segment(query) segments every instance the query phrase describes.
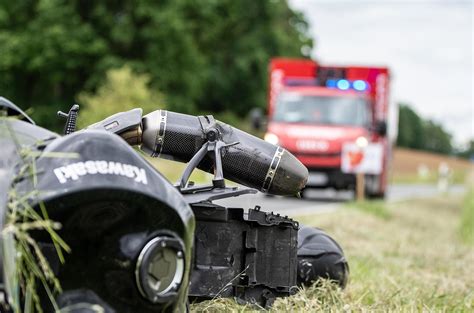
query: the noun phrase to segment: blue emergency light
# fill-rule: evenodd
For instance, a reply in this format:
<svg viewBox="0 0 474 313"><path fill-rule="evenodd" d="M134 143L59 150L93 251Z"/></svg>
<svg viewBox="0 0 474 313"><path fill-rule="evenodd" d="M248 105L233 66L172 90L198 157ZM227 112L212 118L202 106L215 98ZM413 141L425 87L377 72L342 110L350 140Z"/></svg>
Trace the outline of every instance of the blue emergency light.
<svg viewBox="0 0 474 313"><path fill-rule="evenodd" d="M344 79L338 79L340 80L332 79L328 79L326 82L326 87L331 88L337 88L341 90L348 90L352 88L353 89L359 91L364 91L368 89L368 84L366 81L360 80L351 81Z"/></svg>
<svg viewBox="0 0 474 313"><path fill-rule="evenodd" d="M348 80L342 79L337 81L337 88L343 90L348 90L350 88L350 84Z"/></svg>
<svg viewBox="0 0 474 313"><path fill-rule="evenodd" d="M367 84L365 81L361 80L357 80L353 81L352 85L355 90L362 91L366 90L368 85Z"/></svg>
<svg viewBox="0 0 474 313"><path fill-rule="evenodd" d="M326 87L331 88L336 88L337 84L337 80L333 79L328 79L326 82Z"/></svg>

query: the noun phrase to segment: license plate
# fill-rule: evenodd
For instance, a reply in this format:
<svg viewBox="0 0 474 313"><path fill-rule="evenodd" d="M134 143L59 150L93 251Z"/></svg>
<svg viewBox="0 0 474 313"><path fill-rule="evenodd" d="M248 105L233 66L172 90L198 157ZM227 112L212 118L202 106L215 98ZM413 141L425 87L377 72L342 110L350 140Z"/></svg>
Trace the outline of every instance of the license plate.
<svg viewBox="0 0 474 313"><path fill-rule="evenodd" d="M326 185L328 182L328 178L327 174L323 173L315 172L310 172L309 175L307 185L311 185L315 186Z"/></svg>

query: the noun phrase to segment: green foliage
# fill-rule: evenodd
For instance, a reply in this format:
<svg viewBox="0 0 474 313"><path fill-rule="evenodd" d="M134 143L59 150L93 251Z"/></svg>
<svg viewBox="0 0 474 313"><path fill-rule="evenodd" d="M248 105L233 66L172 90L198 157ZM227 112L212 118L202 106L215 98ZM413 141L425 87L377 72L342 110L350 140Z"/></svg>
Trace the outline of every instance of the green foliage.
<svg viewBox="0 0 474 313"><path fill-rule="evenodd" d="M453 150L452 146L451 141L452 136L444 130L441 125L431 120L428 120L423 122L423 130L424 134L423 141L423 150L445 154L450 154Z"/></svg>
<svg viewBox="0 0 474 313"><path fill-rule="evenodd" d="M409 106L405 104L401 104L399 114L399 127L397 142L397 146L446 154L450 154L454 151L451 143L452 137L441 125L431 120L426 120L422 118Z"/></svg>
<svg viewBox="0 0 474 313"><path fill-rule="evenodd" d="M397 146L415 149L422 149L423 143L423 129L422 120L415 111L405 104L401 104L399 114L399 125L398 129Z"/></svg>
<svg viewBox="0 0 474 313"><path fill-rule="evenodd" d="M80 111L79 126L82 127L92 124L118 112L130 110L137 107L142 108L145 114L157 109L164 107L163 100L163 96L157 91L149 87L150 76L146 74L135 74L129 66L125 66L118 69L112 69L107 72L104 84L98 87L95 93L89 93L85 92L78 95L79 102L84 105Z"/></svg>
<svg viewBox="0 0 474 313"><path fill-rule="evenodd" d="M73 95L82 87L87 78L94 70L95 60L108 51L105 43L96 33L91 24L82 22L80 17L71 5L67 5L65 1L55 0L45 0L41 1L0 1L0 69L0 93L24 107L29 106L40 106L49 110L48 119L39 121L50 127L53 123L47 120L59 121L55 118L55 110L64 109L73 102Z"/></svg>
<svg viewBox="0 0 474 313"><path fill-rule="evenodd" d="M474 159L474 140L471 139L465 148L458 151L457 155L463 158L470 159Z"/></svg>
<svg viewBox="0 0 474 313"><path fill-rule="evenodd" d="M203 85L203 96L197 100L200 109L210 110L219 112L227 110L235 112L242 116L252 107L265 105L266 97L267 68L270 57L281 55L301 57L301 48L305 46L311 47L312 43L307 34L308 26L301 14L297 14L289 9L286 1L256 1L250 0L236 1L232 0L214 1L187 1L184 7L184 13L191 26L190 30L200 51L207 58L203 74L205 78Z"/></svg>
<svg viewBox="0 0 474 313"><path fill-rule="evenodd" d="M33 117L42 126L59 129L63 122L55 117L55 111L68 109L80 92L94 92L105 78L107 70L127 64L139 73L148 73L152 87L163 92L168 108L187 113L194 113L200 110L211 110L215 112L231 111L242 116L255 106L265 106L267 65L271 56L299 56L311 49L312 43L307 34L308 26L302 15L291 11L286 1L268 0L263 1L245 0L205 0L197 2L192 0L131 1L17 0L18 1L0 1L0 94L9 98L22 107L34 107Z"/></svg>

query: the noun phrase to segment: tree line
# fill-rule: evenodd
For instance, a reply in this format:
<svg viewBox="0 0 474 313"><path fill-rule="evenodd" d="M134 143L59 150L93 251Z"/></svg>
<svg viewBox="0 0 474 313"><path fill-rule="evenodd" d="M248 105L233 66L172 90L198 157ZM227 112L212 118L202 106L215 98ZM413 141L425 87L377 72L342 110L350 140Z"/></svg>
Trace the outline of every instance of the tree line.
<svg viewBox="0 0 474 313"><path fill-rule="evenodd" d="M469 158L474 156L474 142L472 139L466 148L461 149L454 147L452 140L452 135L444 129L442 125L432 120L428 119L422 117L407 104L401 103L399 106L399 122L398 129L397 146L402 147L421 150L443 154L456 155L465 158Z"/></svg>
<svg viewBox="0 0 474 313"><path fill-rule="evenodd" d="M286 0L218 0L158 0L83 1L77 0L18 0L0 2L0 94L9 98L23 108L33 107L32 114L40 125L58 130L62 122L55 118L55 112L60 109L65 110L76 101L80 93L93 92L103 83L108 70L128 66L135 72L148 75L150 87L162 94L168 108L187 113L195 113L199 111L230 112L243 116L254 106L265 106L266 92L267 67L270 57L280 55L302 57L302 51L311 51L312 41L308 35L308 24L303 15L290 9Z"/></svg>

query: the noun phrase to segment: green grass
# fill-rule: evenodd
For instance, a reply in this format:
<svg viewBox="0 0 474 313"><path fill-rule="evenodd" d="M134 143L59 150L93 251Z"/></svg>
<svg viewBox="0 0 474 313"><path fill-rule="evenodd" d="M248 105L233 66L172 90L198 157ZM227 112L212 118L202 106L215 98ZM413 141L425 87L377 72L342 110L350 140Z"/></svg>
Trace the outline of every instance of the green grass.
<svg viewBox="0 0 474 313"><path fill-rule="evenodd" d="M462 240L469 244L474 245L474 187L471 187L464 200L462 214L461 219L460 232Z"/></svg>
<svg viewBox="0 0 474 313"><path fill-rule="evenodd" d="M391 216L390 212L387 207L386 203L383 201L372 201L367 200L363 201L356 201L347 203L346 206L349 208L355 209L384 219L389 219Z"/></svg>
<svg viewBox="0 0 474 313"><path fill-rule="evenodd" d="M414 173L399 173L395 172L391 177L390 182L392 184L436 184L438 181L438 177L437 173L430 172L427 177L421 177ZM457 170L453 170L449 180L451 184L464 184L466 181L468 175L466 171Z"/></svg>
<svg viewBox="0 0 474 313"><path fill-rule="evenodd" d="M474 308L474 247L464 242L459 235L459 224L468 217L464 217L462 198L444 198L406 201L397 203L353 204L348 208L331 213L303 217L299 219L301 223L321 227L334 237L344 248L351 269L350 280L346 289L342 291L327 283L302 290L294 296L277 300L271 311L314 312L318 311L333 312L472 312ZM237 305L232 299L218 299L191 305L191 310L197 312L249 312L259 308Z"/></svg>

